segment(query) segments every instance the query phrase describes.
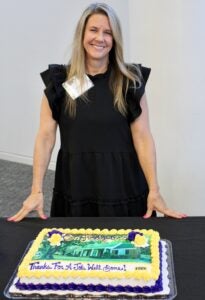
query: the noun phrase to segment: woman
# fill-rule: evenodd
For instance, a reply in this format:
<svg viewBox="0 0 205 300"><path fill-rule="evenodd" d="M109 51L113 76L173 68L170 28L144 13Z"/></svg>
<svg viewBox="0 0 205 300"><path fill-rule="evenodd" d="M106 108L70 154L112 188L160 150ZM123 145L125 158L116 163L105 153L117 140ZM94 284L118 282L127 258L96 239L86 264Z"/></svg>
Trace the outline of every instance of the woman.
<svg viewBox="0 0 205 300"><path fill-rule="evenodd" d="M160 195L156 172L155 148L149 125L147 104L145 92L145 85L150 73L150 69L137 65L125 64L123 57L121 29L119 21L113 9L105 4L91 4L84 12L79 21L75 32L72 55L68 66L58 65L50 65L48 70L40 74L46 86L45 93L42 100L40 126L36 140L34 154L33 179L31 194L24 202L20 211L7 220L16 222L22 220L31 210L36 210L40 218L45 219L43 208L43 180L55 142L57 125L60 127L61 145L58 155L51 212L51 216L143 216L147 218L156 215L155 211L177 218L184 218L184 214L169 209ZM74 97L70 91L71 84L78 96ZM88 80L89 86L84 90L85 80ZM80 83L80 89L75 83L76 78Z"/></svg>

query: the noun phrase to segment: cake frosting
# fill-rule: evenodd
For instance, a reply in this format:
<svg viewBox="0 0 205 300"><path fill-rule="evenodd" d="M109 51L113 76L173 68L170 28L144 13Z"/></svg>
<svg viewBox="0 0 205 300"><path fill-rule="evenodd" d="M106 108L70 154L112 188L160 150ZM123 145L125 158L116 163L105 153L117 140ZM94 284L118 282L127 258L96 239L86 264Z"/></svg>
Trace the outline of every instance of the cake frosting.
<svg viewBox="0 0 205 300"><path fill-rule="evenodd" d="M114 296L123 295L133 296L140 295L152 296L169 294L169 281L167 269L167 260L166 243L160 240L159 232L153 230L109 229L77 229L47 228L40 232L19 266L17 275L9 291L11 294L20 295L30 295L35 294L42 295L97 295L110 295Z"/></svg>

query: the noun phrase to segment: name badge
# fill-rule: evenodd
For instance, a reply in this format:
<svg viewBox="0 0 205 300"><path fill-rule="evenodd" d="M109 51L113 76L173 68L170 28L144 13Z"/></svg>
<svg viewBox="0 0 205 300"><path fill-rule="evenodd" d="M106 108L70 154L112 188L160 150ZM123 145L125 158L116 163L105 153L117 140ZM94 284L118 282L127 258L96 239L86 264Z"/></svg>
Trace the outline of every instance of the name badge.
<svg viewBox="0 0 205 300"><path fill-rule="evenodd" d="M85 74L84 78L84 82L81 88L80 84L80 80L75 76L68 80L63 83L62 84L63 87L73 100L74 100L90 89L90 88L94 86L93 82L91 81L89 77Z"/></svg>

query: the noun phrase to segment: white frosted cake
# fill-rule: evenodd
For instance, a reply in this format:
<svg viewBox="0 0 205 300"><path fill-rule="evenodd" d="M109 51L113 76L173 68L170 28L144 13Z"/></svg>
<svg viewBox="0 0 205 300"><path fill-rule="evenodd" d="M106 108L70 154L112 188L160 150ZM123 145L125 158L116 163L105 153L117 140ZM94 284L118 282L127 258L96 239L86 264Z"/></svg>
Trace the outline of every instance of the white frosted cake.
<svg viewBox="0 0 205 300"><path fill-rule="evenodd" d="M126 296L146 296L147 298L155 296L162 297L170 293L169 279L167 267L167 246L165 241L161 241L159 233L153 230L105 229L59 229L43 229L38 235L19 266L17 274L9 290L9 294L15 296L21 296L36 295L53 297L60 296L108 296L119 297L119 295Z"/></svg>

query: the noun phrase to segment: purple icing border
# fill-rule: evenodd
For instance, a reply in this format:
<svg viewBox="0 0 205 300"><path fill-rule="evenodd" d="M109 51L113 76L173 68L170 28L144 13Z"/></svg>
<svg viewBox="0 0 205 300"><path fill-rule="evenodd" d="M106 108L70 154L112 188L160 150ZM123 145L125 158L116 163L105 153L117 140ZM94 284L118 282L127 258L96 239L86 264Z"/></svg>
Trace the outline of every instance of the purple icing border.
<svg viewBox="0 0 205 300"><path fill-rule="evenodd" d="M93 284L86 285L84 284L77 284L73 283L65 284L66 283L60 284L57 283L53 284L48 283L42 284L35 284L31 283L29 284L21 283L19 278L19 280L15 283L16 288L20 290L21 291L26 290L30 291L45 290L49 290L56 291L61 290L70 292L75 291L99 292L106 292L113 293L111 292L124 293L122 292L129 293L154 293L162 291L163 287L162 280L162 246L160 241L159 245L160 259L160 275L154 286L149 287L149 286L140 287L138 286L133 287L128 285L124 286L119 285L115 286L107 285L107 286L100 284L95 285Z"/></svg>

